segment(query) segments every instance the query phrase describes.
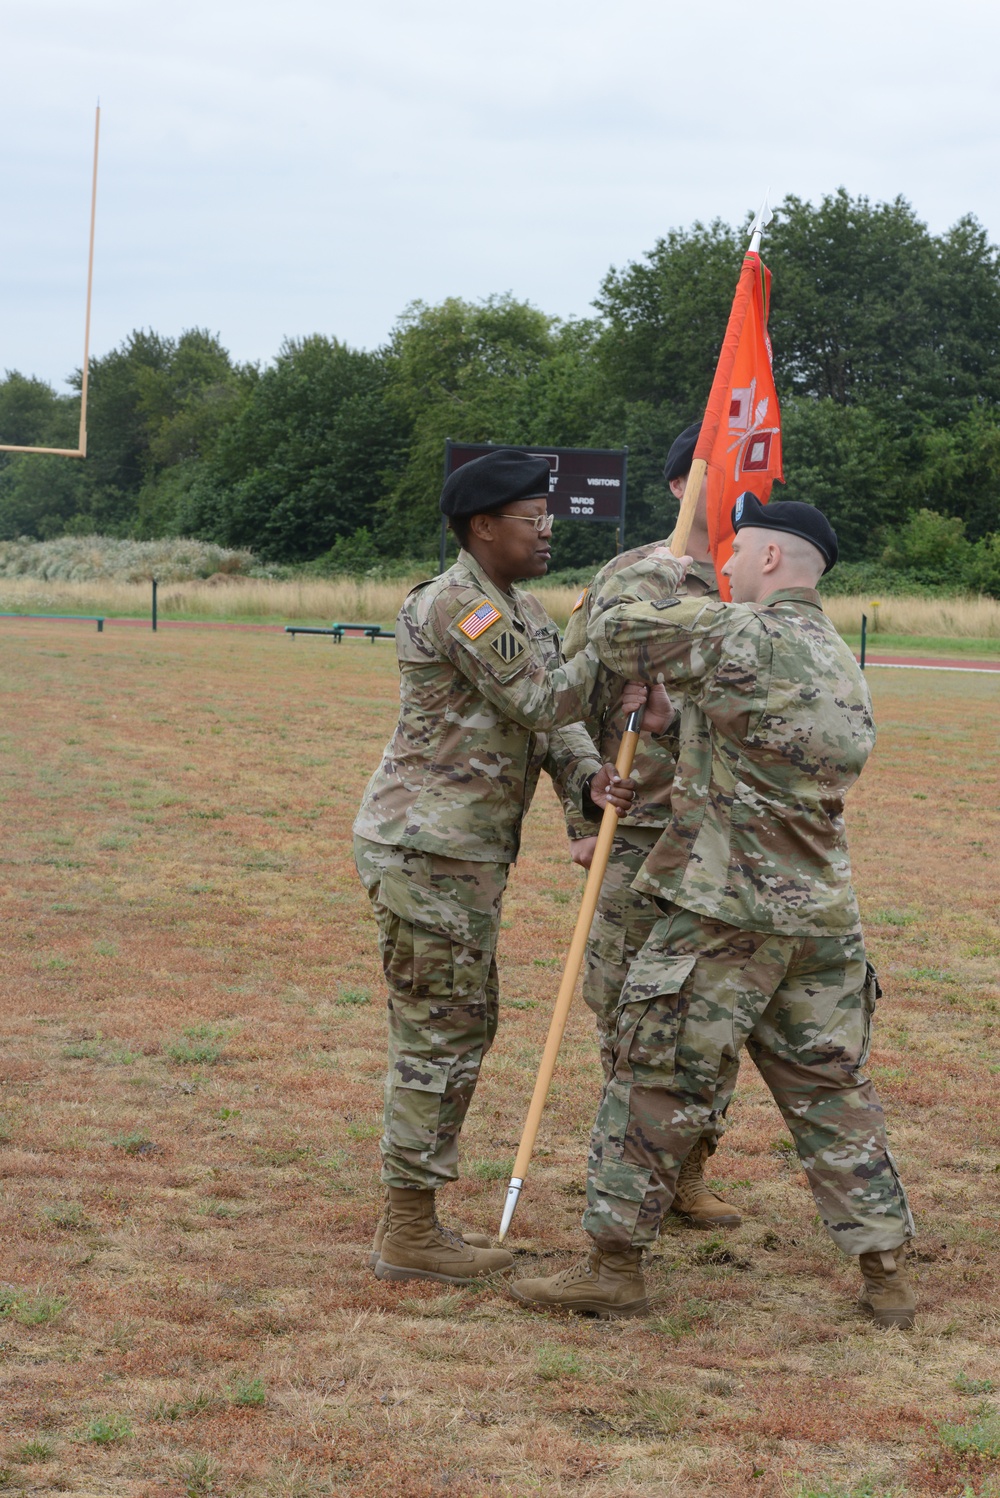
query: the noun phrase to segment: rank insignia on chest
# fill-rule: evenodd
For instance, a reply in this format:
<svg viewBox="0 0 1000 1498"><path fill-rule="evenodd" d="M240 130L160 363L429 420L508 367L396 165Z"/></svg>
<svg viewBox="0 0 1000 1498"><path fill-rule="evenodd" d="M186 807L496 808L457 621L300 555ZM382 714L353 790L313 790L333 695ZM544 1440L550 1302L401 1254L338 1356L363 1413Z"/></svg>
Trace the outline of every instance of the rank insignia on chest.
<svg viewBox="0 0 1000 1498"><path fill-rule="evenodd" d="M475 640L486 630L496 622L502 618L502 614L488 599L484 599L476 608L464 617L458 624L458 629L470 639Z"/></svg>
<svg viewBox="0 0 1000 1498"><path fill-rule="evenodd" d="M525 649L524 644L510 631L504 630L496 639L491 642L492 647L500 656L504 662L508 663L516 659Z"/></svg>

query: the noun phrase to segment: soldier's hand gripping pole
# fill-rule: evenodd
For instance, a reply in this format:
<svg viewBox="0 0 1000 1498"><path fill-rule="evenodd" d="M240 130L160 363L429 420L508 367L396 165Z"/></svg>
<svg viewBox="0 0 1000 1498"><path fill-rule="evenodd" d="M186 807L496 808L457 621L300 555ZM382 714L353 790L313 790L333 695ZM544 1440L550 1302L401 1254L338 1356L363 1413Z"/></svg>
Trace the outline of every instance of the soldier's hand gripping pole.
<svg viewBox="0 0 1000 1498"><path fill-rule="evenodd" d="M616 830L617 814L610 802L605 808L570 948L556 1000L545 1046L506 1197L498 1238L502 1242L509 1228L526 1175L576 984L582 965L589 934ZM620 778L627 779L631 771L639 736L643 709L639 708L628 716L615 767Z"/></svg>

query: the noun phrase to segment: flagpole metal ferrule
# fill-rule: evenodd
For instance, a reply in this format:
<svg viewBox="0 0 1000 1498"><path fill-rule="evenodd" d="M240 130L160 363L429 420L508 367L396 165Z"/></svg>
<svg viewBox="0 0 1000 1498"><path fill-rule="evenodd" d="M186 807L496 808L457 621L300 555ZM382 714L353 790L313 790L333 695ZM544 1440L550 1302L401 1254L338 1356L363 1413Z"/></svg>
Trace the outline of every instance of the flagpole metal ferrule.
<svg viewBox="0 0 1000 1498"><path fill-rule="evenodd" d="M498 1236L498 1242L502 1243L510 1226L523 1184L523 1178L512 1177L508 1188Z"/></svg>
<svg viewBox="0 0 1000 1498"><path fill-rule="evenodd" d="M753 254L758 253L763 229L769 225L773 218L773 213L769 204L769 195L770 189L767 190L760 208L751 226L751 238L748 253Z"/></svg>

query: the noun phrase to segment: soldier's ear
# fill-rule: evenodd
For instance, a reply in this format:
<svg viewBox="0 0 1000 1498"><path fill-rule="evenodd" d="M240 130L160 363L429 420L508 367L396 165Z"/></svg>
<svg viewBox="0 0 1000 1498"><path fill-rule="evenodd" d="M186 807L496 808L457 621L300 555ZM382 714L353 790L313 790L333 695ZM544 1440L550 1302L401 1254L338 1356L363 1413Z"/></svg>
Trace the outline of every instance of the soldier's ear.
<svg viewBox="0 0 1000 1498"><path fill-rule="evenodd" d="M768 572L775 570L782 562L782 551L779 543L770 539L765 546L762 558L763 571Z"/></svg>

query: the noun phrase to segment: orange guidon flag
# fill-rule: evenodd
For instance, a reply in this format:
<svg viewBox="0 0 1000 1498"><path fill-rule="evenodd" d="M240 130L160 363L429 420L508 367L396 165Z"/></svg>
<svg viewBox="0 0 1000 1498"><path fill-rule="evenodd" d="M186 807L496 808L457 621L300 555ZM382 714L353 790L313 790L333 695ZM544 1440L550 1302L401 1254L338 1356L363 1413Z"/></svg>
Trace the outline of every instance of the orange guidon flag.
<svg viewBox="0 0 1000 1498"><path fill-rule="evenodd" d="M750 251L745 257L694 457L708 464L707 517L711 550L723 598L731 598L727 579L721 576L721 568L731 555L733 536L731 512L738 495L749 490L766 504L774 480L783 481L779 406L773 380L771 345L767 330L771 276L756 252Z"/></svg>

